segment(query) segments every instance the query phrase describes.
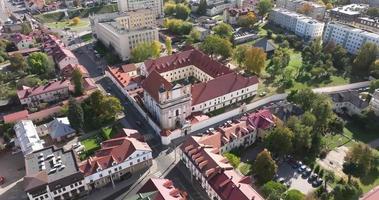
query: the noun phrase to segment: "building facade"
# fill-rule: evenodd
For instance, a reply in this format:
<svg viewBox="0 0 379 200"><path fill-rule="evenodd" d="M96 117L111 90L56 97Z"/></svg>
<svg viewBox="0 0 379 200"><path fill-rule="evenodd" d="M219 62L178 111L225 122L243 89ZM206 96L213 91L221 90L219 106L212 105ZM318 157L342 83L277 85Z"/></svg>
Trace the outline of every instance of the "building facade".
<svg viewBox="0 0 379 200"><path fill-rule="evenodd" d="M367 10L369 6L366 4L348 4L350 5L346 5L339 7L334 8L328 11L328 18L339 21L344 22L352 22L356 21L358 17L359 17Z"/></svg>
<svg viewBox="0 0 379 200"><path fill-rule="evenodd" d="M145 183L137 193L135 198L132 197L131 199L138 199L136 200L149 199L170 200L186 200L187 196L186 192L180 190L180 189L176 188L172 180L167 179L155 178L151 178Z"/></svg>
<svg viewBox="0 0 379 200"><path fill-rule="evenodd" d="M369 103L364 100L360 98L359 93L355 91L345 91L347 92L342 92L330 95L333 101L333 110L338 113L344 114L348 114L350 116L356 115L360 115L364 109L366 109L369 105Z"/></svg>
<svg viewBox="0 0 379 200"><path fill-rule="evenodd" d="M353 54L357 54L362 45L363 45L367 42L373 43L377 45L379 45L379 35L376 33L372 33L361 29L355 28L350 26L335 22L329 22L326 27L323 38L325 42L332 41L344 47L349 53Z"/></svg>
<svg viewBox="0 0 379 200"><path fill-rule="evenodd" d="M136 47L140 43L150 42L159 40L158 31L156 27L156 20L153 13L151 9L143 9L139 10L133 11L114 16L114 14L98 16L92 17L91 21L93 33L94 33L96 38L103 42L103 44L114 49L122 60L129 60L130 58L132 49Z"/></svg>
<svg viewBox="0 0 379 200"><path fill-rule="evenodd" d="M324 23L294 12L289 11L285 9L276 9L276 8L271 11L270 18L271 22L280 26L288 30L293 32L297 35L304 38L306 40L314 39L314 38L322 36L324 27Z"/></svg>
<svg viewBox="0 0 379 200"><path fill-rule="evenodd" d="M153 14L156 18L160 18L163 17L164 14L163 9L164 6L162 5L164 4L163 0L118 0L118 6L119 12L126 12L133 11L141 9L152 9L153 13Z"/></svg>
<svg viewBox="0 0 379 200"><path fill-rule="evenodd" d="M321 5L311 1L297 0L277 0L276 3L276 7L278 8L282 8L286 9L290 11L299 12L301 12L302 7L306 6L305 5L310 7L310 12L306 15L315 19L322 20L324 17L326 9L324 5Z"/></svg>
<svg viewBox="0 0 379 200"><path fill-rule="evenodd" d="M376 89L372 96L372 98L370 102L370 106L373 111L374 111L377 116L379 116L379 89Z"/></svg>
<svg viewBox="0 0 379 200"><path fill-rule="evenodd" d="M85 182L88 186L90 190L102 187L110 183L114 184L114 180L119 180L126 176L136 171L149 168L152 164L152 151L147 143L136 137L137 134L107 140L101 143L101 150L96 151L95 155L82 162L79 167L81 172L85 175Z"/></svg>
<svg viewBox="0 0 379 200"><path fill-rule="evenodd" d="M26 174L24 178L24 188L29 200L42 200L73 199L78 199L87 194L87 187L85 183L83 174L79 170L74 152L73 150L65 151L61 148L58 149L53 146L52 146L36 151L25 158L25 164Z"/></svg>

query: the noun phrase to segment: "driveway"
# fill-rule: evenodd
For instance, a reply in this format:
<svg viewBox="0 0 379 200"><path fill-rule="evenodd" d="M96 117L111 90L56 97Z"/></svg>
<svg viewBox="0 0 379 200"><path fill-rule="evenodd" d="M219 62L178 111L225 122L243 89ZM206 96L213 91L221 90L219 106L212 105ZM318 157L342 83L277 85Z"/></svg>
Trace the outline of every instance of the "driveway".
<svg viewBox="0 0 379 200"><path fill-rule="evenodd" d="M0 199L9 200L15 200L26 199L27 197L24 191L23 184L23 177L25 176L24 159L22 152L12 155L10 151L5 151L0 153L0 176L5 176L5 183L0 186Z"/></svg>
<svg viewBox="0 0 379 200"><path fill-rule="evenodd" d="M348 148L344 146L341 146L329 152L325 158L321 160L318 159L317 162L321 167L331 171L334 171L339 177L343 177L347 176L342 172L343 167L344 159L348 151Z"/></svg>
<svg viewBox="0 0 379 200"><path fill-rule="evenodd" d="M292 189L296 189L303 193L303 194L307 194L317 189L315 187L314 189L310 183L308 183L307 179L303 179L300 174L297 173L296 169L293 169L288 163L284 162L278 165L278 173L279 177L283 177L289 185L289 190Z"/></svg>

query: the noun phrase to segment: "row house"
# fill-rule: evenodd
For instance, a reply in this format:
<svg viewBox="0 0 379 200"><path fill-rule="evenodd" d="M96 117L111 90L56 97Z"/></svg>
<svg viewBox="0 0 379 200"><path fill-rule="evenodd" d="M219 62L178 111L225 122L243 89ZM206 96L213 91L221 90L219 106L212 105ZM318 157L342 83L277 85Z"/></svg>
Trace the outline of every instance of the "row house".
<svg viewBox="0 0 379 200"><path fill-rule="evenodd" d="M15 45L18 49L19 50L27 49L31 48L34 44L34 40L31 36L20 34L22 33L16 33L11 36L10 39Z"/></svg>
<svg viewBox="0 0 379 200"><path fill-rule="evenodd" d="M100 188L110 183L114 184L114 181L119 180L133 172L145 169L152 165L152 151L148 144L139 137L137 131L133 134L127 134L127 136L112 139L102 142L100 150L96 151L95 155L82 162L79 167L81 172L85 175L85 182L89 187L89 189ZM126 132L130 132L130 130L123 130Z"/></svg>
<svg viewBox="0 0 379 200"><path fill-rule="evenodd" d="M41 149L30 154L25 157L25 168L26 174L24 178L24 189L29 200L59 200L63 199L67 200L74 199L79 199L87 194L87 186L85 183L83 174L79 170L75 154L72 150L66 151L61 148L57 148L53 146Z"/></svg>
<svg viewBox="0 0 379 200"><path fill-rule="evenodd" d="M132 197L131 199L139 199L144 197L147 199L172 200L186 200L188 195L187 194L187 193L175 187L175 186L172 180L160 178L150 178L141 188L136 195L135 198Z"/></svg>
<svg viewBox="0 0 379 200"><path fill-rule="evenodd" d="M181 159L190 172L192 178L197 181L212 200L227 200L231 199L246 200L264 200L264 198L256 191L251 186L251 180L249 176L244 177L237 173L229 163L226 158L221 155L217 147L207 144L200 143L201 137L193 136L187 139L180 147L180 151Z"/></svg>
<svg viewBox="0 0 379 200"><path fill-rule="evenodd" d="M69 80L58 80L49 83L45 85L34 87L32 88L24 86L22 90L18 90L17 93L18 98L22 105L26 105L29 107L36 107L41 103L51 103L67 99L69 96L70 87L71 85Z"/></svg>

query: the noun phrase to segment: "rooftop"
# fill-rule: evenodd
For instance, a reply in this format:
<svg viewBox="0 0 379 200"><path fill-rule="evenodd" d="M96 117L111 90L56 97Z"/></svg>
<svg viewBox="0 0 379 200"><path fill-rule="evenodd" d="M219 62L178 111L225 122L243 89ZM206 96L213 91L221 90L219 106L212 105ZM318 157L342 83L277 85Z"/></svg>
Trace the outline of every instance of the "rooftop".
<svg viewBox="0 0 379 200"><path fill-rule="evenodd" d="M346 5L339 7L334 8L330 11L342 13L346 15L360 15L362 11L368 8L370 6L366 4L348 4L350 5Z"/></svg>
<svg viewBox="0 0 379 200"><path fill-rule="evenodd" d="M52 190L68 185L83 178L83 175L79 171L76 160L73 150L65 151L61 148L56 149L53 145L35 152L25 157L25 163L26 175L24 179L25 191L30 192L37 192L41 190L48 184L50 188Z"/></svg>
<svg viewBox="0 0 379 200"><path fill-rule="evenodd" d="M26 87L25 86L23 90L18 90L17 93L19 99L22 99L27 98L31 96L37 95L53 91L66 88L69 88L70 84L70 81L68 80L60 80L52 82L42 86L38 86L33 88Z"/></svg>
<svg viewBox="0 0 379 200"><path fill-rule="evenodd" d="M182 191L181 191L175 187L172 181L168 179L155 178L151 178L150 180L146 182L144 186L137 192L140 193L146 193L155 192L152 199L161 200L185 200L186 198Z"/></svg>
<svg viewBox="0 0 379 200"><path fill-rule="evenodd" d="M332 94L329 95L332 97L333 102L338 102L340 103L345 102L349 102L358 108L363 109L369 106L369 104L368 102L361 99L359 93L356 91L347 91L338 93Z"/></svg>

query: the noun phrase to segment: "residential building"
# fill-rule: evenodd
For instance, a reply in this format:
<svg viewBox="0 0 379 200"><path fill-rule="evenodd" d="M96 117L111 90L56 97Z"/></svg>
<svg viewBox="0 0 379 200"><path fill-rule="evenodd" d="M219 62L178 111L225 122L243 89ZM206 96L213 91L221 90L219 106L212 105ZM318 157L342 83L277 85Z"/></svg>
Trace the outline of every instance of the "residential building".
<svg viewBox="0 0 379 200"><path fill-rule="evenodd" d="M208 0L207 3L206 15L209 16L214 16L223 13L225 9L236 7L241 8L242 6L242 1L238 0L237 1L225 0ZM189 3L191 6L192 12L196 12L198 10L199 4L200 1L193 1Z"/></svg>
<svg viewBox="0 0 379 200"><path fill-rule="evenodd" d="M333 103L333 110L338 113L345 114L347 114L351 116L361 114L361 112L369 106L368 102L360 98L359 93L355 91L344 91L346 92L342 92L330 95L332 99Z"/></svg>
<svg viewBox="0 0 379 200"><path fill-rule="evenodd" d="M79 70L83 77L89 77L89 73L86 68L82 65L78 64L71 64L71 63L60 69L60 73L62 77L67 78L71 78L74 70Z"/></svg>
<svg viewBox="0 0 379 200"><path fill-rule="evenodd" d="M363 17L359 17L353 24L359 28L366 30L368 30L374 32L379 32L379 18L373 18Z"/></svg>
<svg viewBox="0 0 379 200"><path fill-rule="evenodd" d="M339 21L344 22L352 22L356 21L358 17L361 17L361 13L363 13L368 9L369 5L365 4L348 4L350 5L346 5L339 7L334 8L328 11L328 16L330 19Z"/></svg>
<svg viewBox="0 0 379 200"><path fill-rule="evenodd" d="M34 39L31 37L27 35L24 35L20 33L16 33L18 34L12 34L10 40L11 38L11 40L19 50L25 49L29 49L30 47L34 45Z"/></svg>
<svg viewBox="0 0 379 200"><path fill-rule="evenodd" d="M366 43L366 42L370 42L379 45L379 34L370 32L339 23L335 22L329 22L326 27L324 34L323 39L325 42L332 41L344 47L349 53L353 54L357 54L362 45Z"/></svg>
<svg viewBox="0 0 379 200"><path fill-rule="evenodd" d="M216 144L215 144L210 140L207 142L203 143L201 136L190 136L180 147L180 152L181 158L194 180L195 184L199 184L205 191L208 195L210 199L225 200L235 199L242 200L264 200L264 198L256 191L251 187L251 178L247 176L243 177L233 169L233 168L222 155ZM215 141L215 143L223 143L220 141ZM232 136L233 138L239 136ZM223 142L225 139L222 139Z"/></svg>
<svg viewBox="0 0 379 200"><path fill-rule="evenodd" d="M49 135L54 140L52 141L60 142L65 139L75 136L76 132L71 126L69 121L67 117L62 117L60 118L54 118L51 122L38 126L37 129L38 135L42 136Z"/></svg>
<svg viewBox="0 0 379 200"><path fill-rule="evenodd" d="M133 64L129 64L127 65L123 65L122 67L118 68L114 68L108 67L106 71L105 69L105 73L113 82L117 82L119 84L116 84L122 92L123 91L128 91L126 92L137 90L135 89L141 88L142 77L137 74L137 70L133 70L136 66Z"/></svg>
<svg viewBox="0 0 379 200"><path fill-rule="evenodd" d="M286 9L290 11L297 12L301 12L302 8L305 6L309 6L310 10L310 12L306 14L306 15L318 20L322 20L323 19L325 14L326 8L325 6L311 1L297 0L277 0L276 3L276 7L278 8L282 8Z"/></svg>
<svg viewBox="0 0 379 200"><path fill-rule="evenodd" d="M140 9L142 10L131 11L126 13L118 14L113 17L112 18L113 14L109 14L105 15L92 17L91 20L92 28L95 38L99 39L103 44L107 46L111 46L117 53L122 60L129 60L130 58L132 49L136 47L138 44L146 42L151 42L159 39L158 34L158 30L156 27L156 20L153 13L151 9Z"/></svg>
<svg viewBox="0 0 379 200"><path fill-rule="evenodd" d="M370 103L371 110L372 109L375 113L378 117L379 115L379 89L376 89L372 96Z"/></svg>
<svg viewBox="0 0 379 200"><path fill-rule="evenodd" d="M141 75L146 77L141 84L144 90L143 97L143 104L153 117L163 129L183 128L186 124L186 119L193 112L202 112L206 113L243 100L247 98L255 96L258 85L258 80L256 76L245 77L231 70L226 66L212 59L207 55L200 51L195 49L192 49L153 60L148 60L141 64Z"/></svg>
<svg viewBox="0 0 379 200"><path fill-rule="evenodd" d="M14 130L16 134L17 140L16 139L15 144L18 148L19 146L25 157L26 156L34 152L44 148L44 146L43 146L45 142L41 139L39 137L36 128L31 120L21 120L14 125Z"/></svg>
<svg viewBox="0 0 379 200"><path fill-rule="evenodd" d="M85 182L88 186L90 190L102 187L110 183L114 184L114 180L119 180L126 176L127 176L136 171L146 169L152 165L152 151L148 144L142 140L135 134L124 134L128 136L107 140L101 143L101 149L95 152L95 155L82 162L79 167L81 172L85 175ZM129 130L124 130L129 132Z"/></svg>
<svg viewBox="0 0 379 200"><path fill-rule="evenodd" d="M32 12L40 11L44 8L45 4L45 0L24 0L26 9Z"/></svg>
<svg viewBox="0 0 379 200"><path fill-rule="evenodd" d="M146 9L152 9L153 15L156 18L160 18L164 16L163 8L164 6L164 1L162 0L118 0L118 6L119 12L130 12L130 11L134 12L135 10Z"/></svg>
<svg viewBox="0 0 379 200"><path fill-rule="evenodd" d="M281 27L293 32L297 35L304 38L306 40L315 39L313 38L321 37L323 33L324 25L324 23L303 15L283 9L278 9L276 8L271 11L270 17L270 21L275 24L279 25Z"/></svg>
<svg viewBox="0 0 379 200"><path fill-rule="evenodd" d="M241 16L245 16L250 12L254 12L251 9L247 8L239 8L241 9L235 8L227 8L229 9L225 9L223 13L223 21L226 23L233 25L237 25L238 23L238 18Z"/></svg>
<svg viewBox="0 0 379 200"><path fill-rule="evenodd" d="M25 157L25 168L26 174L24 178L24 188L29 200L41 200L72 199L78 199L87 194L87 187L85 183L83 174L79 170L76 158L73 150L67 151L63 150L63 148L56 148L53 146L52 146L39 150Z"/></svg>
<svg viewBox="0 0 379 200"><path fill-rule="evenodd" d="M52 54L53 57L59 69L60 70L64 70L65 67L69 65L79 65L79 62L76 56L68 49L64 47L58 46L60 47L55 48Z"/></svg>
<svg viewBox="0 0 379 200"><path fill-rule="evenodd" d="M186 196L187 196L185 192L180 190L174 186L174 184L172 180L160 178L150 178L142 187L135 196L127 200L138 200L149 199L170 200L187 200Z"/></svg>
<svg viewBox="0 0 379 200"><path fill-rule="evenodd" d="M18 90L17 93L18 98L22 105L26 105L29 107L36 107L41 103L48 103L55 102L67 99L69 97L70 81L68 80L58 80L49 83L45 85L39 86L33 88L27 87L24 86L22 90Z"/></svg>
<svg viewBox="0 0 379 200"><path fill-rule="evenodd" d="M263 49L263 50L269 57L273 55L275 50L276 50L277 46L276 45L273 41L268 39L268 38L264 37L266 38L262 38L256 41L253 45L255 47Z"/></svg>

